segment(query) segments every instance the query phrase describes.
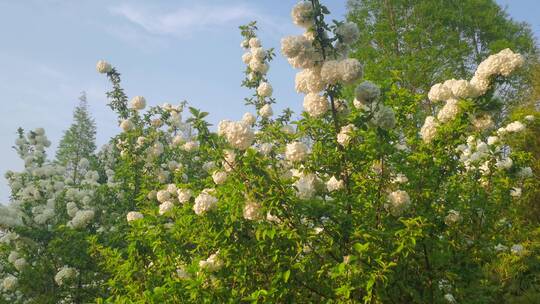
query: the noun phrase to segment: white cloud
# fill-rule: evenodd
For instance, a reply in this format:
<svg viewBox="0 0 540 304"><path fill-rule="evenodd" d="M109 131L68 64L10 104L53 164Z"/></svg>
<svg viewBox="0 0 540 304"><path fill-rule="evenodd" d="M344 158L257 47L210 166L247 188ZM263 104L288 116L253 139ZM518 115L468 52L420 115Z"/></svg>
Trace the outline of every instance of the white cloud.
<svg viewBox="0 0 540 304"><path fill-rule="evenodd" d="M138 26L148 33L155 35L165 35L184 36L200 30L205 30L228 24L235 23L256 18L258 15L254 10L244 5L210 6L193 6L176 8L169 11L160 11L147 7L137 7L127 4L111 7L108 9L113 15L122 16L130 22Z"/></svg>

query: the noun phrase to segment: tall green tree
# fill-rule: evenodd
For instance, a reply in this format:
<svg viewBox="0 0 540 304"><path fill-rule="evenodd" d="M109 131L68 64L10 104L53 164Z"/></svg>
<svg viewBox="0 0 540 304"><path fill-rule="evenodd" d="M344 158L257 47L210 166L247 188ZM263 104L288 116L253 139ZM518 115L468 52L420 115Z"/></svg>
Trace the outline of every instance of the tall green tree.
<svg viewBox="0 0 540 304"><path fill-rule="evenodd" d="M348 0L349 20L357 23L361 32L358 48L354 50L353 56L365 64L365 74L368 79L379 82L389 79L389 75L394 74L401 86L415 93L426 93L433 84L452 78L470 78L474 72L474 68L489 55L508 47L528 57L536 56L537 48L529 25L513 21L504 10L492 0ZM518 92L526 92L530 85L529 69L525 68L519 73L507 79L499 80L502 84L497 94L507 104L519 99Z"/></svg>
<svg viewBox="0 0 540 304"><path fill-rule="evenodd" d="M79 103L75 109L73 115L73 122L69 129L65 131L63 136L59 144L56 154L56 158L59 163L65 167L73 178L73 182L75 183L81 178L79 172L82 159L92 160L96 146L96 128L94 120L89 114L86 93L84 91L79 98Z"/></svg>

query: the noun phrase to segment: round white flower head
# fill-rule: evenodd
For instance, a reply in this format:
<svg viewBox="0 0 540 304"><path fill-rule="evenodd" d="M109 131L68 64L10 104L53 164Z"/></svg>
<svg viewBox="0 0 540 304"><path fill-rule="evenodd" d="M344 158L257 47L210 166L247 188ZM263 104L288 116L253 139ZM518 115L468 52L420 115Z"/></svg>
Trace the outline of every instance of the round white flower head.
<svg viewBox="0 0 540 304"><path fill-rule="evenodd" d="M533 172L531 167L522 167L518 173L518 176L522 178L528 178L533 176Z"/></svg>
<svg viewBox="0 0 540 304"><path fill-rule="evenodd" d="M253 125L256 121L256 117L252 114L248 112L244 114L242 118L242 122L243 122L249 125Z"/></svg>
<svg viewBox="0 0 540 304"><path fill-rule="evenodd" d="M322 67L321 70L321 77L323 81L327 84L334 84L338 83L341 79L341 75L340 62L336 60L330 60L324 62Z"/></svg>
<svg viewBox="0 0 540 304"><path fill-rule="evenodd" d="M364 104L369 104L376 100L380 95L380 91L379 87L372 82L370 81L364 81L356 87L355 92L355 96L358 101Z"/></svg>
<svg viewBox="0 0 540 304"><path fill-rule="evenodd" d="M156 193L157 200L161 203L162 203L169 200L170 198L170 192L166 190L161 190Z"/></svg>
<svg viewBox="0 0 540 304"><path fill-rule="evenodd" d="M170 201L167 201L159 205L159 214L162 215L170 211L174 208L174 203Z"/></svg>
<svg viewBox="0 0 540 304"><path fill-rule="evenodd" d="M514 121L506 126L505 128L507 132L519 132L524 130L525 129L525 125L522 123L518 121Z"/></svg>
<svg viewBox="0 0 540 304"><path fill-rule="evenodd" d="M182 147L185 151L190 152L192 152L198 149L199 145L200 144L196 141L187 141Z"/></svg>
<svg viewBox="0 0 540 304"><path fill-rule="evenodd" d="M255 72L262 73L260 74L265 74L267 73L269 68L268 64L265 63L261 61L256 58L252 58L249 64L250 69Z"/></svg>
<svg viewBox="0 0 540 304"><path fill-rule="evenodd" d="M273 89L271 85L267 82L261 82L258 87L257 90L257 94L262 97L269 97L272 95L273 91Z"/></svg>
<svg viewBox="0 0 540 304"><path fill-rule="evenodd" d="M449 303L453 304L457 303L457 302L452 294L448 293L444 295L444 299Z"/></svg>
<svg viewBox="0 0 540 304"><path fill-rule="evenodd" d="M339 62L339 71L341 79L344 83L349 84L354 82L362 77L363 73L363 67L360 62L356 59L352 58L348 58L343 60Z"/></svg>
<svg viewBox="0 0 540 304"><path fill-rule="evenodd" d="M329 105L326 97L313 93L308 93L304 98L303 106L305 111L311 116L316 118L321 116L325 114L329 109Z"/></svg>
<svg viewBox="0 0 540 304"><path fill-rule="evenodd" d="M198 215L201 215L217 207L217 202L218 200L207 191L203 190L195 199L195 203L193 207L194 212Z"/></svg>
<svg viewBox="0 0 540 304"><path fill-rule="evenodd" d="M398 191L391 192L388 197L389 203L389 208L392 215L397 216L401 215L409 206L410 204L410 198L407 192L406 192L402 190L396 190Z"/></svg>
<svg viewBox="0 0 540 304"><path fill-rule="evenodd" d="M296 162L297 161L301 161L305 159L309 153L307 145L301 142L294 142L287 144L286 149L285 156L287 160Z"/></svg>
<svg viewBox="0 0 540 304"><path fill-rule="evenodd" d="M518 187L515 187L510 190L510 194L512 197L517 198L521 196L522 194L522 189Z"/></svg>
<svg viewBox="0 0 540 304"><path fill-rule="evenodd" d="M438 112L437 117L438 120L444 123L451 121L455 119L459 113L460 107L459 109L458 100L454 99L449 99L448 101L447 99L445 106Z"/></svg>
<svg viewBox="0 0 540 304"><path fill-rule="evenodd" d="M372 120L373 124L374 124L379 127L386 130L394 128L396 124L395 114L392 108L380 104L376 112L374 114Z"/></svg>
<svg viewBox="0 0 540 304"><path fill-rule="evenodd" d="M254 60L261 62L263 62L266 56L266 54L265 50L261 47L256 47L251 49L251 55L252 55L251 59Z"/></svg>
<svg viewBox="0 0 540 304"><path fill-rule="evenodd" d="M257 221L261 219L262 219L263 216L261 208L261 205L256 202L247 202L243 210L243 217L247 220Z"/></svg>
<svg viewBox="0 0 540 304"><path fill-rule="evenodd" d="M489 136L487 139L487 144L491 146L495 144L499 141L499 138L496 136Z"/></svg>
<svg viewBox="0 0 540 304"><path fill-rule="evenodd" d="M128 222L134 221L139 219L143 219L144 217L142 213L134 211L129 211L131 212L128 212L126 217Z"/></svg>
<svg viewBox="0 0 540 304"><path fill-rule="evenodd" d="M130 108L134 109L135 110L140 110L144 109L146 105L146 101L144 97L142 96L136 96L132 98L130 102Z"/></svg>
<svg viewBox="0 0 540 304"><path fill-rule="evenodd" d="M28 264L25 258L20 258L16 260L15 260L13 264L15 268L19 271L23 271L26 267Z"/></svg>
<svg viewBox="0 0 540 304"><path fill-rule="evenodd" d="M345 146L347 146L352 138L351 135L357 129L353 124L349 124L347 125L342 127L339 134L337 136L337 141L340 145Z"/></svg>
<svg viewBox="0 0 540 304"><path fill-rule="evenodd" d="M60 286L63 285L66 280L74 278L78 275L78 271L74 268L66 266L63 266L56 274L54 280L55 278L55 282Z"/></svg>
<svg viewBox="0 0 540 304"><path fill-rule="evenodd" d="M223 263L219 258L219 251L211 255L205 260L203 260L199 261L199 267L209 272L213 272L217 271L221 269L223 265Z"/></svg>
<svg viewBox="0 0 540 304"><path fill-rule="evenodd" d="M242 60L244 64L249 64L252 58L252 54L249 52L247 52L242 55Z"/></svg>
<svg viewBox="0 0 540 304"><path fill-rule="evenodd" d="M269 118L273 115L273 111L271 106L270 104L266 104L260 109L259 110L259 115L264 118Z"/></svg>
<svg viewBox="0 0 540 304"><path fill-rule="evenodd" d="M252 48L257 48L261 47L261 43L259 39L255 37L250 39L249 40L249 47Z"/></svg>
<svg viewBox="0 0 540 304"><path fill-rule="evenodd" d="M293 175L297 176L298 180L295 181L293 185L295 188L297 197L301 199L310 199L314 197L321 183L321 181L315 174L311 173L293 173Z"/></svg>
<svg viewBox="0 0 540 304"><path fill-rule="evenodd" d="M535 120L535 116L533 115L528 115L524 117L525 120L531 122Z"/></svg>
<svg viewBox="0 0 540 304"><path fill-rule="evenodd" d="M18 283L18 278L12 275L9 275L5 277L2 282L2 287L4 291L11 291L15 289Z"/></svg>
<svg viewBox="0 0 540 304"><path fill-rule="evenodd" d="M177 194L179 203L185 203L189 201L192 196L192 191L189 189L178 189Z"/></svg>
<svg viewBox="0 0 540 304"><path fill-rule="evenodd" d="M332 192L343 189L344 187L344 181L340 180L339 180L334 176L333 176L327 181L326 186L328 191L331 192Z"/></svg>
<svg viewBox="0 0 540 304"><path fill-rule="evenodd" d="M133 129L134 128L134 124L128 119L124 119L120 124L120 128L125 132L127 132Z"/></svg>
<svg viewBox="0 0 540 304"><path fill-rule="evenodd" d="M112 66L107 62L103 60L99 60L96 65L96 70L100 73L104 74L108 73L112 70Z"/></svg>
<svg viewBox="0 0 540 304"><path fill-rule="evenodd" d="M324 89L325 84L320 75L321 69L320 67L314 67L312 68L304 69L296 74L295 81L295 88L298 93L302 93L306 94L311 93L318 93Z"/></svg>
<svg viewBox="0 0 540 304"><path fill-rule="evenodd" d="M446 225L450 226L462 221L462 216L461 216L459 211L454 210L450 210L448 213L448 215L446 216L444 221Z"/></svg>
<svg viewBox="0 0 540 304"><path fill-rule="evenodd" d="M421 138L422 138L424 142L429 143L434 139L437 133L437 128L439 124L433 116L427 116L424 123L420 131Z"/></svg>
<svg viewBox="0 0 540 304"><path fill-rule="evenodd" d="M433 102L438 101L444 101L450 99L452 96L452 90L448 87L441 83L439 83L432 86L428 94L428 98Z"/></svg>
<svg viewBox="0 0 540 304"><path fill-rule="evenodd" d="M212 178L215 184L220 185L224 184L227 178L227 173L223 171L217 171L212 174Z"/></svg>
<svg viewBox="0 0 540 304"><path fill-rule="evenodd" d="M469 81L465 80L456 80L451 83L451 91L455 98L466 98L473 97L475 94L475 90L474 86L469 83Z"/></svg>
<svg viewBox="0 0 540 304"><path fill-rule="evenodd" d="M352 22L345 22L345 23L339 26L336 30L336 34L340 36L344 44L351 44L357 41L359 37L360 33L360 32L356 23Z"/></svg>
<svg viewBox="0 0 540 304"><path fill-rule="evenodd" d="M313 26L313 11L312 4L308 1L301 1L295 5L292 10L291 15L294 24L300 27L302 27L307 29Z"/></svg>
<svg viewBox="0 0 540 304"><path fill-rule="evenodd" d="M241 121L239 122L229 122L221 122L220 124L218 132L224 135L229 143L233 147L241 150L245 150L250 147L254 140L255 135L253 131L250 126L246 123Z"/></svg>
<svg viewBox="0 0 540 304"><path fill-rule="evenodd" d="M95 214L94 210L80 210L75 213L75 215L69 223L68 221L68 226L69 226L75 229L83 228L87 226L92 220L94 218Z"/></svg>
<svg viewBox="0 0 540 304"><path fill-rule="evenodd" d="M293 58L299 55L299 54L303 49L304 44L303 46L302 36L288 36L281 39L281 50L283 55L288 58Z"/></svg>

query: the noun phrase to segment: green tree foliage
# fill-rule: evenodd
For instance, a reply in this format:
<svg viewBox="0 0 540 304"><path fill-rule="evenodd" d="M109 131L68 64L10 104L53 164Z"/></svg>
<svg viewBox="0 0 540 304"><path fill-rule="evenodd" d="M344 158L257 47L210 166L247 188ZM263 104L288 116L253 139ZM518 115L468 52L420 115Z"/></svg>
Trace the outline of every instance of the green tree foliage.
<svg viewBox="0 0 540 304"><path fill-rule="evenodd" d="M75 109L73 115L73 122L69 129L65 131L63 136L59 144L56 154L56 158L60 165L65 166L67 171L72 175L74 184L81 178L79 171L79 165L82 159L90 160L94 158L94 152L96 149L95 136L96 138L96 128L95 123L88 111L86 94L84 91L79 98L79 104Z"/></svg>
<svg viewBox="0 0 540 304"><path fill-rule="evenodd" d="M492 0L349 0L348 5L349 11L348 18L358 24L361 34L353 55L365 64L365 77L378 83L387 80L391 74L396 74L402 87L417 93L427 93L433 84L452 78L469 78L478 64L489 55L509 47L529 58L537 53L537 48L528 24L513 21L504 10ZM528 69L524 69L519 73L501 81L499 92L504 101L515 100L520 92L525 92L529 84Z"/></svg>

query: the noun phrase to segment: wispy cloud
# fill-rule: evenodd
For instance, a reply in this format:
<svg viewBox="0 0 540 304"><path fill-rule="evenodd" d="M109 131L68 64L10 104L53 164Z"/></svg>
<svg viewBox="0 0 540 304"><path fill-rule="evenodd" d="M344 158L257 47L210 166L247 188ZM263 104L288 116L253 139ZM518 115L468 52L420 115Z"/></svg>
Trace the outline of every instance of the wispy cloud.
<svg viewBox="0 0 540 304"><path fill-rule="evenodd" d="M138 7L128 4L110 7L109 10L111 14L123 17L133 24L138 26L149 34L158 35L165 35L184 36L189 35L196 31L206 30L233 23L237 23L241 21L257 17L258 15L253 9L242 4L222 6L206 6L202 5L176 8L169 11L158 10L154 8L146 7Z"/></svg>

